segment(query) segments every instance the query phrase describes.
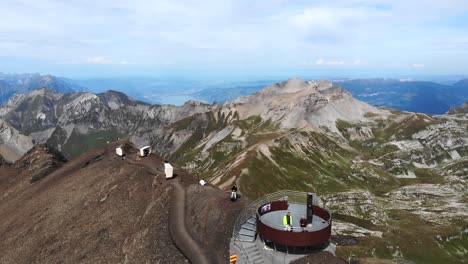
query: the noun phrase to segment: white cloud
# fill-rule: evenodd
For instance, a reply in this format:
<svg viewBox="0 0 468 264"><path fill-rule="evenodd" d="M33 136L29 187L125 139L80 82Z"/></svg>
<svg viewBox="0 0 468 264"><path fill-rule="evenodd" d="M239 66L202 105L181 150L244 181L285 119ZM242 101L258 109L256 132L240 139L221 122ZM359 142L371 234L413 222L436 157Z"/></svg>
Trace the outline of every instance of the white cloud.
<svg viewBox="0 0 468 264"><path fill-rule="evenodd" d="M416 68L423 68L426 66L424 64L416 63L411 65L413 66L411 67Z"/></svg>
<svg viewBox="0 0 468 264"><path fill-rule="evenodd" d="M331 60L333 61L329 61L328 60L327 65L343 65L346 63L343 61Z"/></svg>
<svg viewBox="0 0 468 264"><path fill-rule="evenodd" d="M130 63L127 61L115 61L99 56L95 57L91 57L84 60L84 63L87 64L92 64L109 65L127 65Z"/></svg>
<svg viewBox="0 0 468 264"><path fill-rule="evenodd" d="M109 0L91 1L71 0L67 1L47 0L2 0L0 4L4 21L15 21L0 25L0 71L8 71L8 60L1 57L17 58L20 65L23 59L49 62L73 61L65 64L79 64L118 65L137 64L141 67L167 68L174 67L198 68L205 67L210 69L227 68L274 68L295 67L312 50L325 59L309 60L306 65L355 66L372 65L376 67L401 68L423 58L431 57L438 69L466 71L468 32L460 20L468 14L468 0L423 0L405 1L383 0L290 1L284 0L259 1L243 0L202 0L196 1L174 0ZM435 40L446 40L448 43L435 43ZM357 60L358 56L367 59L363 61ZM87 58L91 53L99 56Z"/></svg>
<svg viewBox="0 0 468 264"><path fill-rule="evenodd" d="M318 59L315 61L315 65L344 65L346 64L345 61L341 60L330 60Z"/></svg>
<svg viewBox="0 0 468 264"><path fill-rule="evenodd" d="M326 62L322 59L319 59L315 61L316 66L317 65L321 65L325 63Z"/></svg>
<svg viewBox="0 0 468 264"><path fill-rule="evenodd" d="M314 61L305 61L301 64L304 66L322 65L336 66L340 66L348 64L345 61L341 60L331 60L317 59Z"/></svg>

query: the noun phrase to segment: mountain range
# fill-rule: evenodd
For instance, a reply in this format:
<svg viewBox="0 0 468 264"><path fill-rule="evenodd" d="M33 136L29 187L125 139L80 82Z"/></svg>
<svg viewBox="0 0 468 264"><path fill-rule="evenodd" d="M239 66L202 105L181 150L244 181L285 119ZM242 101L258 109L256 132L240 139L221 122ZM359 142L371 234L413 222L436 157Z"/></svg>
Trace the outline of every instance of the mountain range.
<svg viewBox="0 0 468 264"><path fill-rule="evenodd" d="M224 103L242 96L246 96L259 91L267 85L279 81L275 78L254 80L234 81L215 81L188 79L183 77L149 78L115 78L75 79L35 74L6 74L0 73L0 103L5 102L16 93L26 93L38 88L46 87L59 93L82 92L90 91L96 93L100 93L110 90L123 92L141 101L154 104L170 104L181 105L185 102L193 99L208 103ZM408 79L335 79L331 78L330 82L339 86L348 91L356 98L374 106L382 106L400 110L430 114L444 114L452 107L456 107L468 100L468 79L462 79L452 84L446 81L442 84L432 81L425 81L406 78ZM459 76L451 78L462 78Z"/></svg>
<svg viewBox="0 0 468 264"><path fill-rule="evenodd" d="M376 106L383 106L401 110L431 114L442 114L448 111L452 107L458 106L468 100L468 79L461 80L452 85L444 85L432 82L408 80L382 79L362 79L360 80L347 80L334 82L350 92L359 99Z"/></svg>
<svg viewBox="0 0 468 264"><path fill-rule="evenodd" d="M68 159L74 161L92 149L113 146L112 142L126 138L137 147L149 145L163 158L225 191L236 181L242 197L254 199L271 192L283 189L317 192L333 212L335 235L359 238L359 244L339 247L337 253L342 256L356 255L360 258L402 259L418 263L456 263L466 258L467 207L466 198L468 167L468 116L464 110L466 105L442 115L431 115L374 106L359 100L346 90L329 81L306 81L294 78L286 81L270 85L255 93L218 104L206 104L191 100L180 106L147 104L115 91L94 94L86 92L63 94L44 88L25 94L17 94L0 108L0 117L9 136L1 135L8 144L9 152L21 154L33 144L43 143L58 150Z"/></svg>
<svg viewBox="0 0 468 264"><path fill-rule="evenodd" d="M27 93L39 88L47 87L48 88L61 93L68 93L82 91L87 90L79 85L77 85L67 82L65 78L61 78L50 75L41 75L37 73L33 74L6 74L0 72L0 103L6 102L8 99L16 93Z"/></svg>
<svg viewBox="0 0 468 264"><path fill-rule="evenodd" d="M424 113L429 114L442 114L448 111L452 107L458 106L468 100L468 79L463 79L452 85L444 84L428 81L420 81L409 79L381 79L353 79L331 80L332 83L340 86L351 93L355 97L371 105L388 107L400 110ZM201 90L194 93L193 97L209 102L224 102L256 92L264 87L260 84L251 83L240 85L218 89L215 87Z"/></svg>

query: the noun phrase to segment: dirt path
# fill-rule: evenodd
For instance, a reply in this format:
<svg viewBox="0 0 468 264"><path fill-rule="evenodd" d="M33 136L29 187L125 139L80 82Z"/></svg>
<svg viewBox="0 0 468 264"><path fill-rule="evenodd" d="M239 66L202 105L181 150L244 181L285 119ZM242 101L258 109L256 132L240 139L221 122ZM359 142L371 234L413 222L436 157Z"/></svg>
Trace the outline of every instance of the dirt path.
<svg viewBox="0 0 468 264"><path fill-rule="evenodd" d="M198 264L207 264L212 263L206 253L194 239L187 230L185 222L186 200L186 191L180 182L180 178L169 180L173 190L171 196L171 201L169 215L169 230L172 239L181 252L189 259L191 263ZM135 161L127 158L126 161L131 164L143 166L148 169L151 174L156 175L158 174L158 170L155 164L151 162L145 162L145 160Z"/></svg>
<svg viewBox="0 0 468 264"><path fill-rule="evenodd" d="M171 235L177 246L192 263L197 264L205 264L211 263L206 255L206 253L187 231L185 221L185 189L177 179L172 182L172 186L174 187L172 195L172 199L169 217L169 230Z"/></svg>

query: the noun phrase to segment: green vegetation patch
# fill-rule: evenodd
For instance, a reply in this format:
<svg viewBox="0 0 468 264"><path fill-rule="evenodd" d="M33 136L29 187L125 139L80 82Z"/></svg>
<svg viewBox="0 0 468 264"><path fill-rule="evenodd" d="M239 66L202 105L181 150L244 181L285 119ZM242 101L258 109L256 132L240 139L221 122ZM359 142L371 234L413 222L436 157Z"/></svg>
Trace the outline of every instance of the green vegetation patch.
<svg viewBox="0 0 468 264"><path fill-rule="evenodd" d="M368 258L375 258L395 260L405 259L417 264L438 263L463 263L467 258L467 240L466 236L463 232L466 228L466 224L447 226L437 225L424 221L418 216L406 211L400 210L390 210L389 215L390 220L387 227L379 227L383 233L383 238L369 237L360 237L358 244L354 245L337 247L337 255L346 259L352 256L352 259L356 260ZM355 221L351 218L350 222Z"/></svg>
<svg viewBox="0 0 468 264"><path fill-rule="evenodd" d="M125 135L113 130L109 131L90 131L85 135L78 132L74 130L67 141L62 147L62 152L65 157L70 160L80 155L85 152L98 147L105 145L108 141L112 142L118 138L122 138L126 136Z"/></svg>
<svg viewBox="0 0 468 264"><path fill-rule="evenodd" d="M96 156L90 160L85 163L82 167L85 167L96 162L103 160L105 154L103 153L101 154L97 156Z"/></svg>

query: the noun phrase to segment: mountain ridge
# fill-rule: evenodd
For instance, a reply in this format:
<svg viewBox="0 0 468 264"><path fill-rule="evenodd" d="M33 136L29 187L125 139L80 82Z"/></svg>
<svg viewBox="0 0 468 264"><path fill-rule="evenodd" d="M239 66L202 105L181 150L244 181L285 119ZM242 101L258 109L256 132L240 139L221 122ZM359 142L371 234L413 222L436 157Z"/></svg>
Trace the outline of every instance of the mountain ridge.
<svg viewBox="0 0 468 264"><path fill-rule="evenodd" d="M52 75L28 74L8 74L0 73L0 103L6 102L12 96L17 93L26 93L34 90L40 88L46 87L57 92L64 93L70 93L74 92L85 91L86 89L80 86L73 84L67 82L58 77Z"/></svg>
<svg viewBox="0 0 468 264"><path fill-rule="evenodd" d="M295 78L285 82L272 85L254 94L229 101L222 105L191 101L181 106L140 104L131 100L116 100L117 108L105 103L108 98L86 93L44 97L46 90L37 93L32 97L20 96L0 108L1 115L7 122L18 123L21 130L38 142L46 142L66 153L66 157L77 157L89 147L96 147L125 137L139 147L148 145L163 158L226 191L236 182L241 196L253 199L281 189L290 189L319 193L334 213L334 235L357 237L362 241L354 247L341 247L341 256L349 255L351 250L363 258L370 257L369 248L378 249L380 258L392 259L400 251L406 259L419 263L431 261L452 262L460 258L461 243L456 236L464 231L464 220L468 209L464 200L468 159L468 142L467 117L463 115L429 115L372 106L353 98L350 93L327 82L306 82ZM407 237L416 236L411 226L422 226L417 235L423 244L433 252L431 259L409 243ZM47 112L43 123L35 123L37 113ZM400 229L404 236L391 232L388 225Z"/></svg>

